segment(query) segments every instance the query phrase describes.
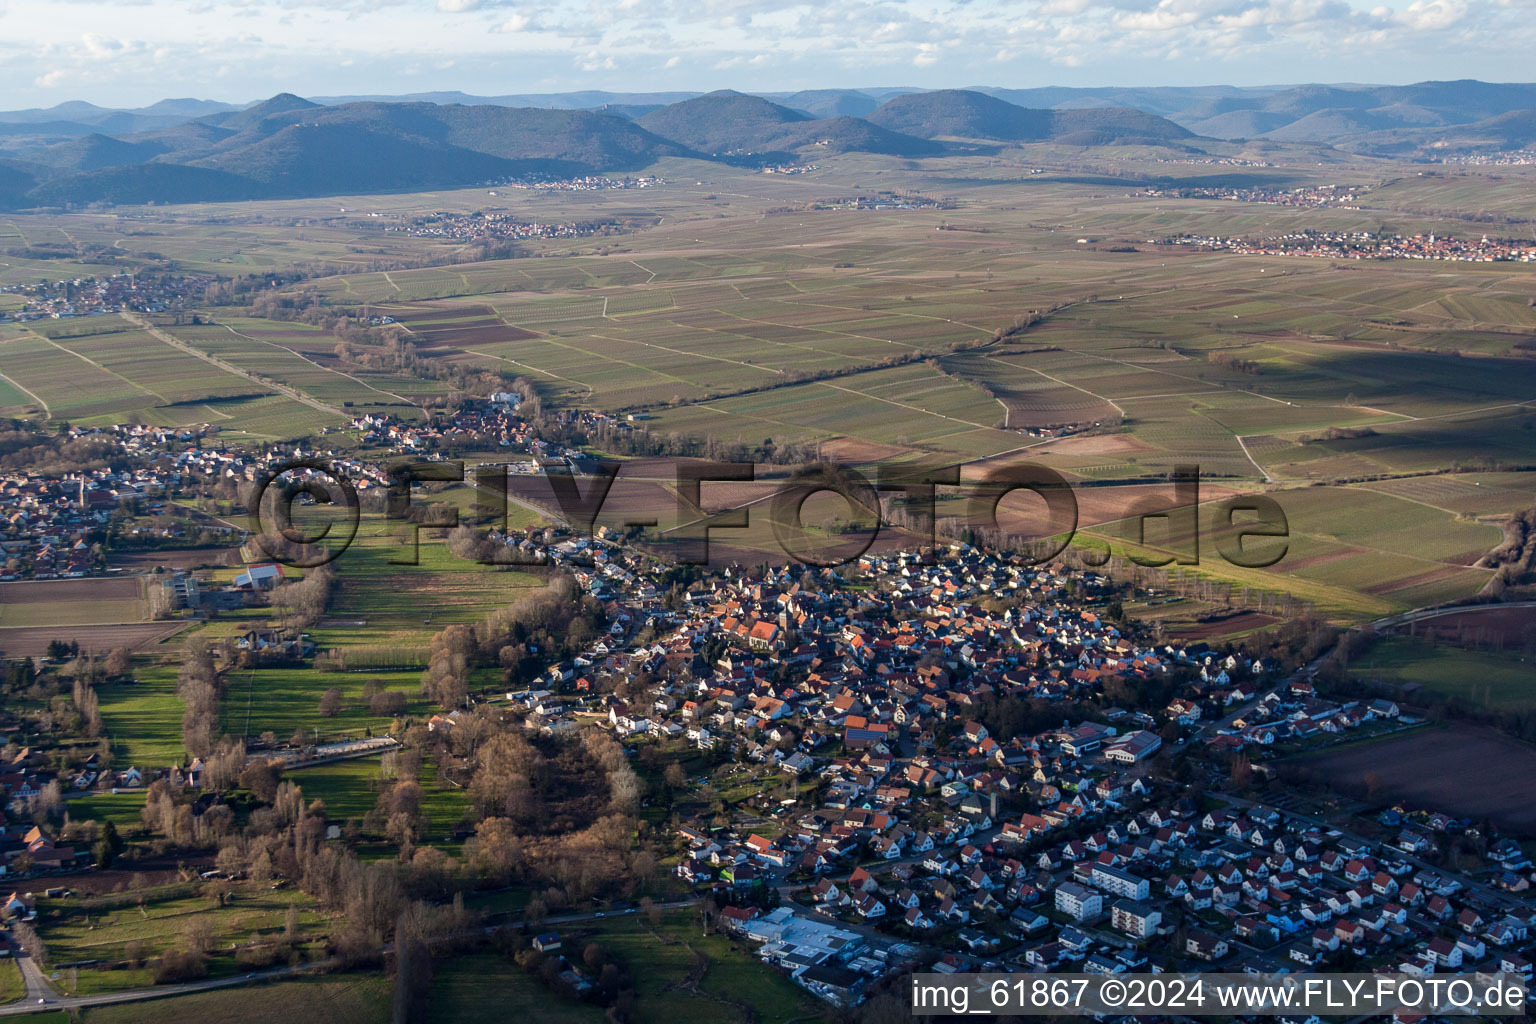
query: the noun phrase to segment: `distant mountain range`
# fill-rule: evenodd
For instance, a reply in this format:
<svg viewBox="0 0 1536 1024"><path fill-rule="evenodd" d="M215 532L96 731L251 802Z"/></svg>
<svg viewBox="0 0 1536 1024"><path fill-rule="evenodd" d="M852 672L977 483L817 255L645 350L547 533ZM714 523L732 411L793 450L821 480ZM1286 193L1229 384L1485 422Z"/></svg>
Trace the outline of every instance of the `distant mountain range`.
<svg viewBox="0 0 1536 1024"><path fill-rule="evenodd" d="M0 112L0 203L7 207L225 200L464 186L504 177L635 171L667 156L759 163L855 151L913 158L1039 142L1078 146L1144 145L1198 151L1213 140L1255 139L1330 146L1365 155L1395 156L1516 149L1536 143L1536 85L1456 81L1397 86L1190 87L919 90L906 88L830 89L772 95L590 92L479 97L458 93L305 99L287 93L247 106L196 99L169 99L144 108L115 110L75 101L44 109Z"/></svg>
<svg viewBox="0 0 1536 1024"><path fill-rule="evenodd" d="M945 147L921 137L890 130L862 118L846 115L821 118L757 97L725 90L671 104L641 115L634 123L658 136L684 144L697 152L714 156L789 153L810 147L829 153L859 151L901 156L918 156L942 153Z"/></svg>
<svg viewBox="0 0 1536 1024"><path fill-rule="evenodd" d="M611 94L588 95L605 102L595 109L353 99L326 105L285 93L244 109L176 100L148 111L105 111L83 104L0 116L0 126L18 129L9 137L11 157L0 168L0 201L14 207L230 200L344 194L472 185L507 177L637 171L667 156L755 163L855 151L911 158L996 148L998 142L1055 141L1076 145L1161 144L1194 137L1190 132L1160 117L1125 108L1078 111L1027 110L989 96L961 91L896 95L863 117L835 111L867 107L842 94L801 95L800 101L831 115L824 116L729 90L663 104L614 102ZM81 126L62 140L47 142L45 133L61 123ZM108 122L146 126L126 133L102 130Z"/></svg>
<svg viewBox="0 0 1536 1024"><path fill-rule="evenodd" d="M927 139L945 137L1017 142L1052 142L1087 146L1140 144L1157 145L1176 143L1194 137L1194 133L1163 117L1124 107L1058 110L1023 107L980 92L957 90L905 94L891 99L871 113L868 120L883 127Z"/></svg>

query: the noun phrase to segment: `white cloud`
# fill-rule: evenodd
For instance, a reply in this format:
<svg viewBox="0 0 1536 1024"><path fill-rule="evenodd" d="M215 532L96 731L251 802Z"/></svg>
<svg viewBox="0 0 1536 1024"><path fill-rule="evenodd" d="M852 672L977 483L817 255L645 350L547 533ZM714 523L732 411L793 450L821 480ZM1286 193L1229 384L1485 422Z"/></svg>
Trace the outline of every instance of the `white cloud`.
<svg viewBox="0 0 1536 1024"><path fill-rule="evenodd" d="M1467 13L1467 4L1461 0L1417 0L1398 15L1398 20L1414 29L1423 30L1440 30L1450 27L1462 19Z"/></svg>
<svg viewBox="0 0 1536 1024"><path fill-rule="evenodd" d="M81 38L81 42L87 55L96 59L108 58L116 55L124 49L125 45L122 41L109 38L96 33L85 33Z"/></svg>
<svg viewBox="0 0 1536 1024"><path fill-rule="evenodd" d="M120 106L184 93L247 101L284 90L306 93L390 92L401 75L415 74L413 86L488 93L595 88L638 91L727 87L762 90L890 83L937 87L972 85L1269 83L1305 81L1400 81L1428 78L1530 79L1528 54L1536 50L1536 0L839 0L832 4L795 0L292 0L0 0L0 106L24 106L30 93L70 87L71 95Z"/></svg>

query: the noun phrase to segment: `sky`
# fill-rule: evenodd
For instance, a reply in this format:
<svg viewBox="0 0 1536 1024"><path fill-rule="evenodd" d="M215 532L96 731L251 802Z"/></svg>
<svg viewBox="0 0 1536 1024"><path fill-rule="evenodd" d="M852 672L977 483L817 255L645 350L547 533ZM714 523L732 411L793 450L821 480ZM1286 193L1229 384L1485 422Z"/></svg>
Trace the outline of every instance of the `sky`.
<svg viewBox="0 0 1536 1024"><path fill-rule="evenodd" d="M48 106L71 99L129 108L172 96L247 102L285 91L320 96L457 90L480 95L584 90L784 92L807 88L894 86L937 88L966 86L1287 84L1305 82L1403 83L1431 79L1531 80L1536 41L1536 0L981 0L843 0L801 4L779 0L599 0L553 3L492 0L234 0L0 0L0 109Z"/></svg>

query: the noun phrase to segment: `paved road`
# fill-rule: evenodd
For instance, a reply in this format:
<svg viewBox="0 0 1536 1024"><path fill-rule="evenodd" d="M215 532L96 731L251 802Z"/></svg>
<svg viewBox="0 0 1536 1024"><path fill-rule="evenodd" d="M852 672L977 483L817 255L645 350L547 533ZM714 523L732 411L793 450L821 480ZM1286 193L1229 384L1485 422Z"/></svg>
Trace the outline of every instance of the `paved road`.
<svg viewBox="0 0 1536 1024"><path fill-rule="evenodd" d="M24 1000L0 1006L0 1016L78 1009L82 1008L165 998L222 988L253 984L294 975L313 967L328 964L288 966L247 975L86 996L61 996L51 986L30 957L22 957L17 960L27 985L27 995Z"/></svg>
<svg viewBox="0 0 1536 1024"><path fill-rule="evenodd" d="M22 954L17 956L17 963L22 975L26 988L25 1003L35 1006L41 1001L46 1002L48 998L56 996L56 994L31 956Z"/></svg>
<svg viewBox="0 0 1536 1024"><path fill-rule="evenodd" d="M1446 606L1436 606L1412 610L1383 618L1369 624L1378 631L1438 617L1473 612L1509 609L1536 608L1536 601L1522 601Z"/></svg>
<svg viewBox="0 0 1536 1024"><path fill-rule="evenodd" d="M553 916L544 919L543 925L574 923L594 920L600 918L628 916L638 912L638 907L627 907L622 909ZM654 904L657 909L665 910L685 908L696 904L698 900L691 898ZM488 932L496 930L499 926L494 925L487 928Z"/></svg>

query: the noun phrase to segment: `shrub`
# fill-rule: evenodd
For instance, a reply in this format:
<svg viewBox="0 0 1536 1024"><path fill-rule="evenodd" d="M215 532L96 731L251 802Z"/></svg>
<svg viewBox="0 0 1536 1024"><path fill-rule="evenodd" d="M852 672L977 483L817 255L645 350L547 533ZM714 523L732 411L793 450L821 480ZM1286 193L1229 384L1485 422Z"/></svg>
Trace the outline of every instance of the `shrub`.
<svg viewBox="0 0 1536 1024"><path fill-rule="evenodd" d="M204 978L207 974L206 959L202 954L193 952L167 952L155 963L152 975L155 984L171 984Z"/></svg>

